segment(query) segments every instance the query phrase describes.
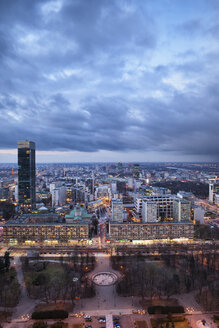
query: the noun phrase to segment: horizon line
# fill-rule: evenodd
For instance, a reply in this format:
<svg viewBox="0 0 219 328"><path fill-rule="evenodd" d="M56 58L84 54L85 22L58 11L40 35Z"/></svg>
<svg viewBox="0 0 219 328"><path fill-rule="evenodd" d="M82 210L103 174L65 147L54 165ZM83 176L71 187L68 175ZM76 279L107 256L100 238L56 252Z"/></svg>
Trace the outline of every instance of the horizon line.
<svg viewBox="0 0 219 328"><path fill-rule="evenodd" d="M125 163L130 164L134 163L138 164L139 163L144 164L151 163L149 164L158 163L169 164L167 163L174 164L180 163L195 164L219 164L219 161L178 161L144 161L146 162L140 161L106 161L90 162L86 161L84 162L36 162L36 164L104 164ZM0 162L0 166L2 164L13 164L17 165L17 162Z"/></svg>

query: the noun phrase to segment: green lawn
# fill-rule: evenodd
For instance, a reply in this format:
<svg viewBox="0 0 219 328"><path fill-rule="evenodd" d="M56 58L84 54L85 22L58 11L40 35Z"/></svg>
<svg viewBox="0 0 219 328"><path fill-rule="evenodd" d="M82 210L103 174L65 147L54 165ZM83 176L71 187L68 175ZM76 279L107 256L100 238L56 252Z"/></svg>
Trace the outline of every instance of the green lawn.
<svg viewBox="0 0 219 328"><path fill-rule="evenodd" d="M162 318L158 319L150 319L152 328L159 328L163 325L161 324L166 324L167 321L168 323L168 319L166 318ZM174 327L175 328L190 328L190 326L187 319L186 319L183 321L176 321L177 319L177 317L173 317ZM172 323L171 322L169 326L172 327Z"/></svg>
<svg viewBox="0 0 219 328"><path fill-rule="evenodd" d="M136 321L135 320L136 328L147 328L147 325L146 321Z"/></svg>
<svg viewBox="0 0 219 328"><path fill-rule="evenodd" d="M62 328L68 328L68 323L62 323ZM52 328L52 326L53 324L50 325L49 323L47 326L48 328ZM33 328L33 325L29 325L31 326L28 326L28 328ZM81 326L79 327L81 328ZM79 328L78 326L77 328Z"/></svg>
<svg viewBox="0 0 219 328"><path fill-rule="evenodd" d="M84 328L84 324L82 323L75 323L77 324L72 324L72 328Z"/></svg>

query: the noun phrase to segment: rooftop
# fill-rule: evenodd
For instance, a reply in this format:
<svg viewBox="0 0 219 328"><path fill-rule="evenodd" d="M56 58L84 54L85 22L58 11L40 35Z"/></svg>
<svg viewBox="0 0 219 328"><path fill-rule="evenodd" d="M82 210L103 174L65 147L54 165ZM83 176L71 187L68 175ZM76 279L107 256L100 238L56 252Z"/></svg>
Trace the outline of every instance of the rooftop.
<svg viewBox="0 0 219 328"><path fill-rule="evenodd" d="M73 221L90 220L91 216L91 215L87 213L86 209L80 206L80 204L77 204L73 210L67 215L65 215L65 218L68 219L72 219Z"/></svg>
<svg viewBox="0 0 219 328"><path fill-rule="evenodd" d="M135 221L131 222L121 222L111 221L110 224L114 224L121 225L119 224L126 225L133 225L131 224L136 225L162 225L160 224L164 225L179 224L183 224L188 223L186 224L190 223L193 224L193 222L188 219L188 220L179 221L175 220L166 222L133 222Z"/></svg>

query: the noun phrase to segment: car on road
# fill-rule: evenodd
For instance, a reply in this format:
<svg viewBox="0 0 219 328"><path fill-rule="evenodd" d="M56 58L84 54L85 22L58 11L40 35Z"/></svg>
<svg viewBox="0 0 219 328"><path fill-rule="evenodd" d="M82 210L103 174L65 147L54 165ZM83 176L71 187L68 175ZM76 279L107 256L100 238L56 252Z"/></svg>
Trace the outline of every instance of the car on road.
<svg viewBox="0 0 219 328"><path fill-rule="evenodd" d="M92 322L92 318L87 317L86 319L85 317L85 321L88 322Z"/></svg>

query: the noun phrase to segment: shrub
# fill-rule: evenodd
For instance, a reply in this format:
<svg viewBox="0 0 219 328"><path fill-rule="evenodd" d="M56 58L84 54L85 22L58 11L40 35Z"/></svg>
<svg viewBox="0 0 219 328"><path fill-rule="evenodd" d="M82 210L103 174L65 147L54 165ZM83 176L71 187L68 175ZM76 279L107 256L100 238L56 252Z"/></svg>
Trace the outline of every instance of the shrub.
<svg viewBox="0 0 219 328"><path fill-rule="evenodd" d="M177 313L184 313L184 308L181 306L149 306L148 309L148 313L151 314L160 314Z"/></svg>
<svg viewBox="0 0 219 328"><path fill-rule="evenodd" d="M52 328L65 328L66 327L66 323L62 322L57 322L53 324L49 327Z"/></svg>
<svg viewBox="0 0 219 328"><path fill-rule="evenodd" d="M41 319L63 319L68 318L68 312L64 310L51 310L49 311L37 311L32 313L32 319L36 319L34 320Z"/></svg>

